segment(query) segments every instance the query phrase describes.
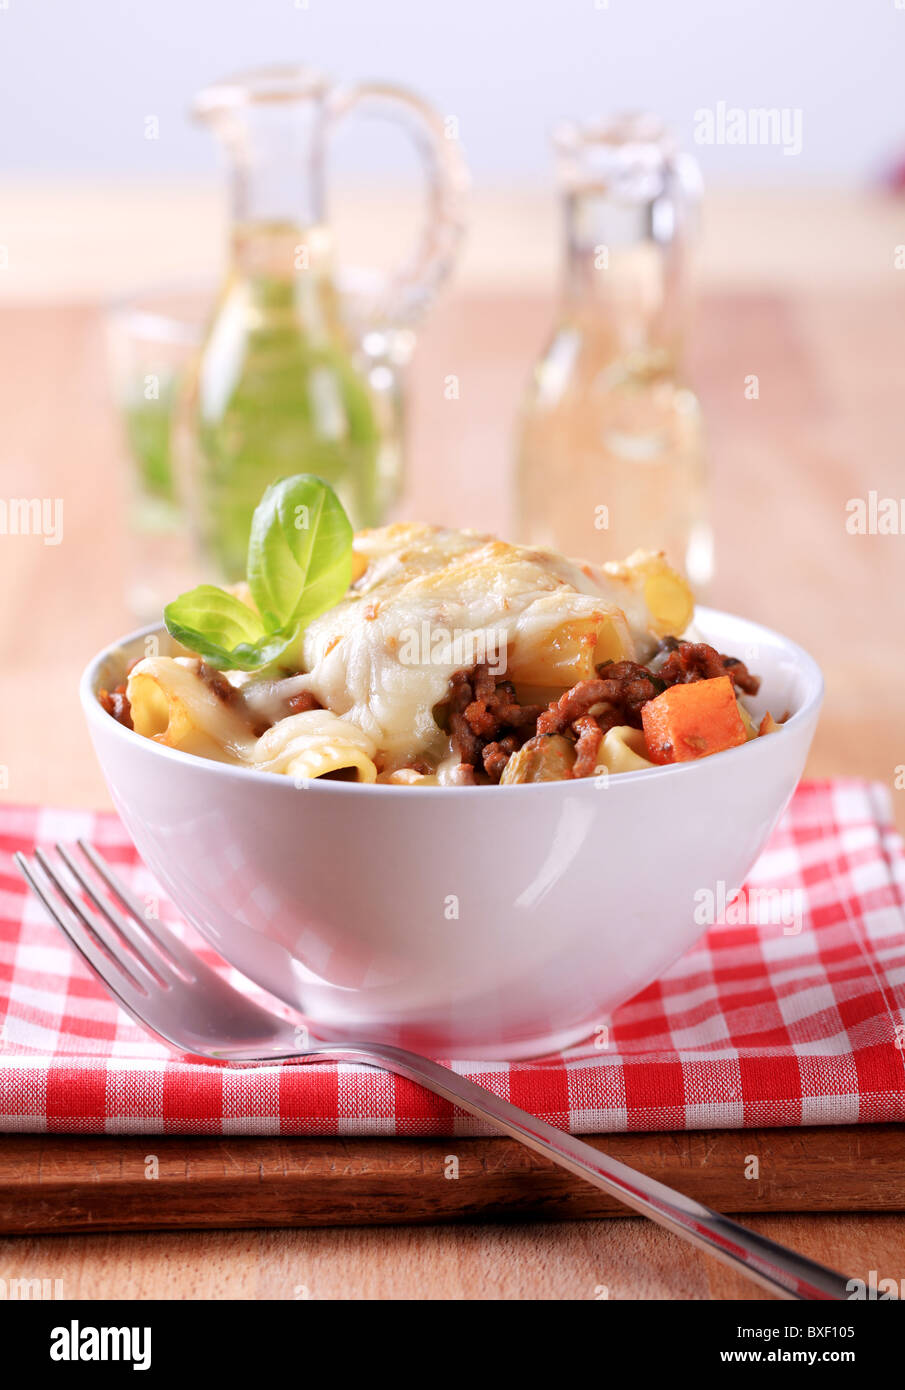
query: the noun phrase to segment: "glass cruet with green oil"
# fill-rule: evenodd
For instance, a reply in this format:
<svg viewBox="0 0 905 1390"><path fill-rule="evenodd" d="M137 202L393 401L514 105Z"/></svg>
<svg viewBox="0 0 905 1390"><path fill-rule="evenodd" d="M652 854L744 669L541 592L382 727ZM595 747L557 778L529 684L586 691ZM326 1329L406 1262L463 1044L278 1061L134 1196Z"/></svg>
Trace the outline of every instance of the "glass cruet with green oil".
<svg viewBox="0 0 905 1390"><path fill-rule="evenodd" d="M392 86L367 84L340 90L309 68L263 69L217 83L198 94L193 111L221 140L231 162L232 217L229 268L186 387L180 434L186 498L209 575L233 582L243 574L252 513L267 484L282 476L305 471L322 477L335 489L356 528L382 524L398 493L403 469L397 345L451 268L461 234L460 198L466 178L456 140L448 139L443 119L418 98ZM367 281L372 287L368 297L340 295L331 260L331 236L325 209L325 152L332 127L351 110L392 118L406 126L423 158L429 194L427 223L411 262L392 274Z"/></svg>

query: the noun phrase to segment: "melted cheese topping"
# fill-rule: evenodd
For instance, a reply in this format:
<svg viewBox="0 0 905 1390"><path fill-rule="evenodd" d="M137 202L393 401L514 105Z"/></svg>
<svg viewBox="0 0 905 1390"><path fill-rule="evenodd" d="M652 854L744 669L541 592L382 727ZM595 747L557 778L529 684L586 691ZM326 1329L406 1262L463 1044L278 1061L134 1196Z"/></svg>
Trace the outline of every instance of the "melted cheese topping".
<svg viewBox="0 0 905 1390"><path fill-rule="evenodd" d="M280 696L309 689L325 707L362 729L380 751L385 770L424 756L437 763L448 753L448 738L435 721L433 709L446 698L452 673L486 660L501 679L508 677L524 685L564 688L593 673L594 662L606 659L646 659L660 634L684 631L694 606L686 585L659 556L638 553L624 564L592 568L550 552L514 546L477 533L406 524L365 532L356 537L356 550L367 566L346 598L309 625L302 644L305 674L280 683ZM255 692L246 684L243 694L253 704Z"/></svg>

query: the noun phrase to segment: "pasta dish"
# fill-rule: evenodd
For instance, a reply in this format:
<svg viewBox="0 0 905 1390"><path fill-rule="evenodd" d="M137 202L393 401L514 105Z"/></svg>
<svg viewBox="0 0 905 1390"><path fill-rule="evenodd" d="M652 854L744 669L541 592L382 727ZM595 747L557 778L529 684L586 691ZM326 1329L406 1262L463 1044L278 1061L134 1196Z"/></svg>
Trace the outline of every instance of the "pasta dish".
<svg viewBox="0 0 905 1390"><path fill-rule="evenodd" d="M759 681L742 662L688 636L694 602L686 583L661 555L638 551L623 563L594 566L473 533L417 524L395 524L353 536L341 508L327 485L303 474L271 486L254 516L247 583L228 592L206 584L170 604L164 617L173 642L171 655L154 649L131 666L121 685L98 696L109 713L142 736L190 754L308 781L321 777L404 786L502 785L603 776L696 759L745 743L778 727L768 713L756 727L740 697L757 692Z"/></svg>

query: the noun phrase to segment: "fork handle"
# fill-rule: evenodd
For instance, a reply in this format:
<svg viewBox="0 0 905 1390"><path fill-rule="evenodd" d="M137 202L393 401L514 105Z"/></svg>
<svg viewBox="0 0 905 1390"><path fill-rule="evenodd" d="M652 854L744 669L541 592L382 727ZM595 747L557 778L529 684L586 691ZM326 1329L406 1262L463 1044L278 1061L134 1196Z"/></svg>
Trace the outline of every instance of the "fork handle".
<svg viewBox="0 0 905 1390"><path fill-rule="evenodd" d="M290 1054L299 1061L334 1060L377 1066L414 1082L487 1122L578 1176L585 1179L648 1218L741 1272L776 1295L788 1299L846 1301L851 1291L844 1276L749 1229L612 1158L583 1141L529 1114L448 1068L416 1054L389 1045L313 1043L301 1054Z"/></svg>

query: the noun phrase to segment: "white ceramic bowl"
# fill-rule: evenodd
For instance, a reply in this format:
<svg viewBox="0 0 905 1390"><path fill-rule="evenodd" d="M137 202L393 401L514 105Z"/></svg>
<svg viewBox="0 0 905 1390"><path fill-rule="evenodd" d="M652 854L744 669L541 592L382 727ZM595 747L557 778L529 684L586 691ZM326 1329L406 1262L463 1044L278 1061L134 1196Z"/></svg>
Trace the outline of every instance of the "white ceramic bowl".
<svg viewBox="0 0 905 1390"><path fill-rule="evenodd" d="M621 1003L653 981L702 934L693 917L696 891L741 885L796 787L815 728L823 691L820 669L798 645L761 626L712 610L698 609L697 627L719 650L739 656L764 679L753 709L792 714L779 733L699 761L587 781L491 788L406 788L321 781L300 789L288 778L207 761L166 748L121 726L98 706L96 690L116 683L152 628L131 635L90 662L80 692L95 747L115 804L144 860L187 919L240 971L305 1014L315 1037L388 1041L441 1057L521 1058L548 1052L587 1037Z"/></svg>

